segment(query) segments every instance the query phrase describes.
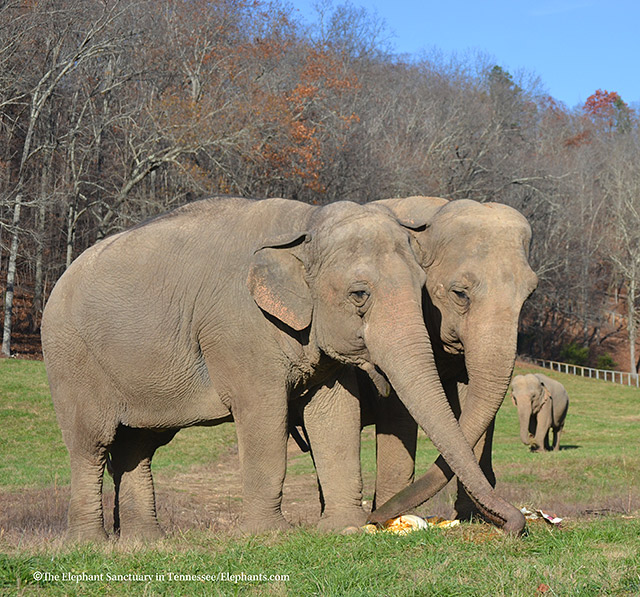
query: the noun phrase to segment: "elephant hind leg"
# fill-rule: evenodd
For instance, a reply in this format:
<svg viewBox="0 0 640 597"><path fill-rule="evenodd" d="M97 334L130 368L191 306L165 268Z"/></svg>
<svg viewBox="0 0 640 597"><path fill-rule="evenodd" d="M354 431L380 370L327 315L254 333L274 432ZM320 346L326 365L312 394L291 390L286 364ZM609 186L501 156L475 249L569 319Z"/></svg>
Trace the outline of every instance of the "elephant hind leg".
<svg viewBox="0 0 640 597"><path fill-rule="evenodd" d="M553 442L552 447L553 451L559 451L560 449L560 445L559 441L563 428L561 427L557 429L553 428Z"/></svg>
<svg viewBox="0 0 640 597"><path fill-rule="evenodd" d="M119 426L114 441L109 450L111 470L115 485L114 530L123 539L157 540L164 535L157 520L154 487L151 470L151 460L157 448L167 443L175 436L176 430L155 431L146 429L136 429L124 426Z"/></svg>
<svg viewBox="0 0 640 597"><path fill-rule="evenodd" d="M71 474L70 503L69 501L67 539L72 542L104 541L108 538L104 526L104 518L102 496L104 471L107 459L107 448L112 440L115 430L104 418L100 427L95 424L97 415L87 409L83 410L69 408L65 403L57 410L58 418L64 421L64 427L62 424L63 437L69 453Z"/></svg>
<svg viewBox="0 0 640 597"><path fill-rule="evenodd" d="M72 542L94 541L99 542L105 541L107 537L104 526L104 519L102 501L102 490L106 453L105 448L98 448L84 453L77 449L70 451L71 475L71 495L68 513L68 524L67 539Z"/></svg>

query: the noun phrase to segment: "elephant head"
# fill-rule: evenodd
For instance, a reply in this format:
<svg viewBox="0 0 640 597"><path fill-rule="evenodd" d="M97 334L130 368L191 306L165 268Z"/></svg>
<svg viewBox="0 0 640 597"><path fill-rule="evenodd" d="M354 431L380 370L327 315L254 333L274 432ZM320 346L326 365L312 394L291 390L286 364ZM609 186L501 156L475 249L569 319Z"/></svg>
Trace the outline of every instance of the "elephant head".
<svg viewBox="0 0 640 597"><path fill-rule="evenodd" d="M367 372L380 390L388 391L387 379L411 414L428 435L472 496L508 530L519 532L524 528L524 520L519 511L496 496L479 467L446 398L434 361L433 351L423 314L423 287L430 282L416 258L415 250L428 251L428 246L417 247L412 237L428 223L418 216L405 218L377 208L343 202L316 209L307 224L307 229L292 237L278 239L258 249L248 278L248 286L261 309L294 330L308 334L307 346L341 363L356 365ZM451 272L458 284L471 284L470 271ZM462 302L455 294L447 299Z"/></svg>
<svg viewBox="0 0 640 597"><path fill-rule="evenodd" d="M519 314L524 301L537 286L537 278L527 262L531 231L526 219L517 211L507 206L493 203L483 204L467 200L449 202L443 199L419 197L378 201L378 205L389 209L400 218L427 221L425 228L415 232L416 251L426 275L425 320L433 341L436 358L441 371L457 359L464 359L468 381L467 397L460 418L460 425L470 445L475 446L493 420L507 392L515 361ZM423 477L383 505L372 519L377 521L414 507L430 498L452 478L453 474L445 459L440 458Z"/></svg>

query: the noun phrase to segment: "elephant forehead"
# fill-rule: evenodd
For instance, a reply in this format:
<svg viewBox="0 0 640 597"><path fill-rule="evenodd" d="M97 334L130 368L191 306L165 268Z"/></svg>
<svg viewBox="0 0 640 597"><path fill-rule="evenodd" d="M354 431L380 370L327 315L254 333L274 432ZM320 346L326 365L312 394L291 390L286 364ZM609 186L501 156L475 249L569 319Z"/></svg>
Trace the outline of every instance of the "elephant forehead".
<svg viewBox="0 0 640 597"><path fill-rule="evenodd" d="M519 246L528 241L530 234L529 227L518 220L474 217L468 213L463 216L448 218L442 221L441 225L433 228L440 231L440 236L445 239L454 239L457 244L472 244L476 246L485 243L493 247L498 246Z"/></svg>
<svg viewBox="0 0 640 597"><path fill-rule="evenodd" d="M314 236L315 248L321 253L333 253L345 251L354 254L367 254L373 257L384 253L395 252L404 247L409 247L408 233L389 217L382 215L367 213L347 216L335 222L324 224Z"/></svg>
<svg viewBox="0 0 640 597"><path fill-rule="evenodd" d="M487 280L492 274L497 277L496 282L505 284L514 282L518 284L531 274L527 259L528 236L522 228L508 224L496 226L472 221L465 217L448 225L435 229L433 256L435 264L441 264L447 271L452 273L461 269L471 271L483 271L482 279Z"/></svg>
<svg viewBox="0 0 640 597"><path fill-rule="evenodd" d="M438 217L443 219L465 217L477 220L496 222L509 222L513 225L521 226L525 228L529 227L527 220L520 212L507 205L498 203L481 203L471 200L456 200L444 205Z"/></svg>
<svg viewBox="0 0 640 597"><path fill-rule="evenodd" d="M512 386L514 393L524 392L530 384L526 377L527 376L519 375L513 378L512 382Z"/></svg>

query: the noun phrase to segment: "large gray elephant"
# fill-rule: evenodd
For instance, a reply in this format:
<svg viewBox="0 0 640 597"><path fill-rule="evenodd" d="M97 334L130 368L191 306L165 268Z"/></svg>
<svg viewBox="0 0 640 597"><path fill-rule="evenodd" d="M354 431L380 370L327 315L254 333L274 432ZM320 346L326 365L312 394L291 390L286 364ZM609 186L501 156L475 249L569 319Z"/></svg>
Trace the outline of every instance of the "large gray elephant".
<svg viewBox="0 0 640 597"><path fill-rule="evenodd" d="M491 447L494 419L508 389L515 361L518 321L523 302L537 285L537 278L527 262L531 231L526 220L519 212L505 205L464 200L450 202L442 198L410 197L373 202L373 206L388 210L401 220L425 223L425 227L414 233L415 251L426 274L424 317L433 344L435 368L467 440L473 446L487 478L496 485L491 460ZM424 502L444 487L454 475L445 455L440 457L424 476L413 484L417 427L409 412L393 394L387 398L380 397L360 378L359 389L365 410L371 413L370 422L375 422L377 443L377 475L374 508L369 521L381 523ZM467 518L477 512L477 506L460 485L456 504L457 516ZM315 428L320 426L305 413L305 426ZM490 514L480 508L480 513L499 524ZM354 449L349 458L359 458ZM314 449L314 438L312 434L309 438ZM321 486L326 501L328 492ZM314 431L321 439L322 431ZM347 461L344 452L340 460Z"/></svg>
<svg viewBox="0 0 640 597"><path fill-rule="evenodd" d="M521 441L526 445L531 447L532 451L559 451L559 439L564 426L569 403L569 397L567 391L561 383L541 373L514 376L512 383L512 399L518 410ZM553 431L553 441L549 441L549 431Z"/></svg>
<svg viewBox="0 0 640 597"><path fill-rule="evenodd" d="M71 460L71 494L69 510L69 537L80 540L105 539L101 495L104 466L109 456L116 489L116 521L121 537L160 537L150 463L156 448L168 442L180 428L235 420L244 494L242 528L249 532L289 527L280 510L285 471L289 405L317 386L328 387L336 398L316 405L329 410L335 424L326 429L325 443L333 453L359 442L360 408L352 392L341 391L345 366L354 365L367 372L382 394L388 392L388 381L477 502L504 523L505 529L518 533L525 527L521 512L498 497L480 469L446 399L436 368L422 310L423 272L416 261L412 229L425 225L415 217L405 222L388 211L346 202L319 207L281 199L257 201L229 198L196 202L103 241L84 252L58 281L44 311L42 329L43 349L55 410ZM357 496L331 491L321 525L332 528L362 523L365 516ZM344 487L360 474L358 459L318 472L322 486Z"/></svg>

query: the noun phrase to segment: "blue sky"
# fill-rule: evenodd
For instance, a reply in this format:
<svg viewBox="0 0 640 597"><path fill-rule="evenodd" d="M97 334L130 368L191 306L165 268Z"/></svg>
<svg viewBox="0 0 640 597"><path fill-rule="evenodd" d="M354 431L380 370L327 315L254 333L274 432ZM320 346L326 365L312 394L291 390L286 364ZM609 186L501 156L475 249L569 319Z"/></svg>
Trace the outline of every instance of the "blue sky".
<svg viewBox="0 0 640 597"><path fill-rule="evenodd" d="M629 104L640 104L640 0L437 0L350 0L354 6L360 6L384 19L392 36L390 41L395 52L416 55L436 49L448 56L454 54L462 58L467 52L485 54L513 75L523 71L538 76L544 89L553 97L572 108L582 103L598 89L617 92ZM303 20L312 20L314 0L290 0L290 4L299 11ZM341 4L343 0L334 0L334 4Z"/></svg>

